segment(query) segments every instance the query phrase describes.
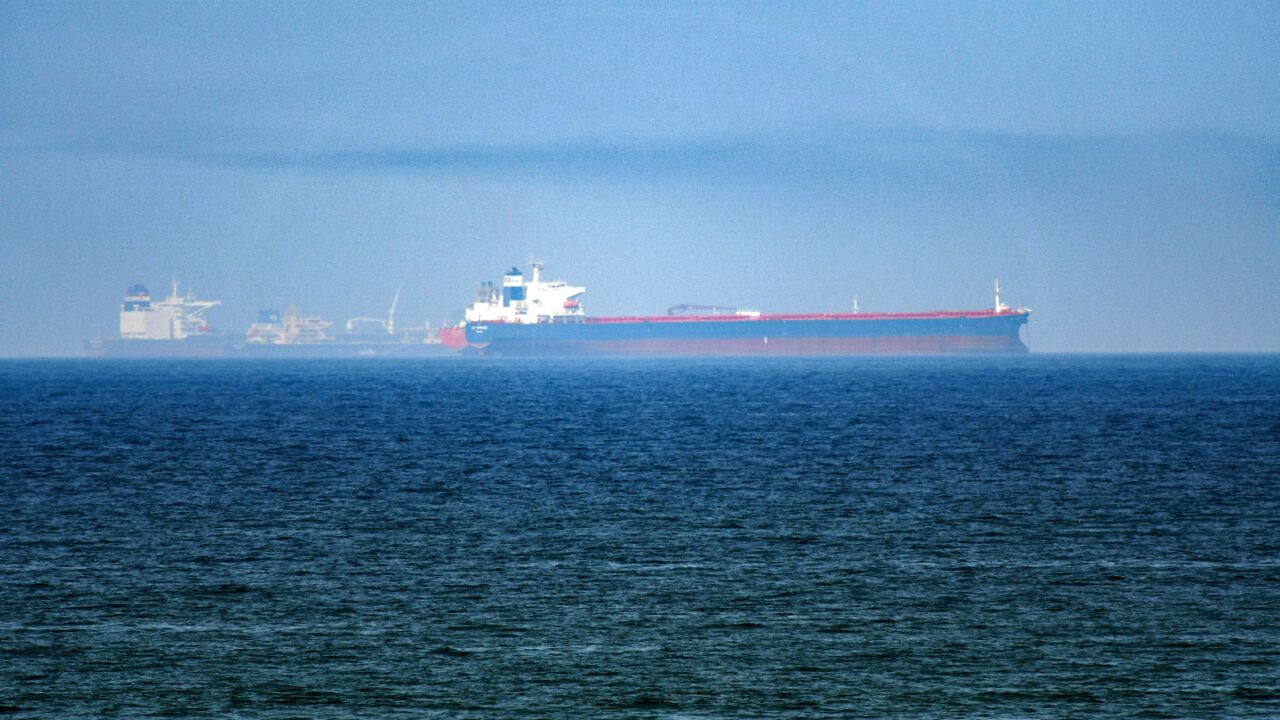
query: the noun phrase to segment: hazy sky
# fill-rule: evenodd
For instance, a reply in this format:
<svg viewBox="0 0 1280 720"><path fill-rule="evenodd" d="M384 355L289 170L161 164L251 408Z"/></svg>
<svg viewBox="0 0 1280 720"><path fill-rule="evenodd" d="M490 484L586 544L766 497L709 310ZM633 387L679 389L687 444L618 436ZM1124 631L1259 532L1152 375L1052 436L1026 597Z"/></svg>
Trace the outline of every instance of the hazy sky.
<svg viewBox="0 0 1280 720"><path fill-rule="evenodd" d="M554 275L589 288L583 302L590 314L657 313L678 302L732 304L768 311L844 310L856 292L865 311L990 307L990 280L999 274L1010 302L1032 307L1031 344L1038 351L1280 350L1280 3L1221 3L581 4L57 3L0 0L0 354L76 354L86 336L114 334L122 291L136 281L160 290L172 275L225 305L210 313L216 327L244 327L258 308L296 305L334 320L383 312L398 284L404 283L400 322L441 321L469 303L476 284L537 252Z"/></svg>

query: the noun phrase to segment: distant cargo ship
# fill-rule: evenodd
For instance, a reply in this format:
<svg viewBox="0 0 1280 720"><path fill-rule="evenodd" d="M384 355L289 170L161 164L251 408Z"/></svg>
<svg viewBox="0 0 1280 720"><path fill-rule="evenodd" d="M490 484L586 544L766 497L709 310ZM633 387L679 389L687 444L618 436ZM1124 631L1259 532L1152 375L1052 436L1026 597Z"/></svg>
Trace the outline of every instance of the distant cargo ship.
<svg viewBox="0 0 1280 720"><path fill-rule="evenodd" d="M117 338L93 339L86 342L86 351L92 356L137 357L215 357L225 355L224 348L229 339L209 328L205 315L208 310L219 305L219 301L196 300L189 292L184 296L179 293L178 283L174 280L169 297L154 302L146 285L136 284L127 289L119 314L119 334Z"/></svg>
<svg viewBox="0 0 1280 720"><path fill-rule="evenodd" d="M774 314L710 306L675 306L663 316L588 317L579 301L586 288L542 279L543 263L533 262L528 280L517 267L504 274L501 286L484 282L462 325L442 331L446 345L488 355L513 356L704 355L814 355L1026 353L1020 330L1029 321L1030 309L1009 307L1001 301L999 283L995 287L995 306L990 309L923 312Z"/></svg>
<svg viewBox="0 0 1280 720"><path fill-rule="evenodd" d="M302 315L294 308L285 311L265 310L259 313L258 319L245 334L226 334L210 329L204 314L221 302L195 299L190 293L180 294L178 284L174 281L169 297L154 302L147 288L140 284L129 287L120 309L118 337L86 341L86 353L100 357L402 357L451 355L455 352L441 343L439 332L429 327L397 328L395 321L398 291L386 318L354 318L340 329L319 317Z"/></svg>

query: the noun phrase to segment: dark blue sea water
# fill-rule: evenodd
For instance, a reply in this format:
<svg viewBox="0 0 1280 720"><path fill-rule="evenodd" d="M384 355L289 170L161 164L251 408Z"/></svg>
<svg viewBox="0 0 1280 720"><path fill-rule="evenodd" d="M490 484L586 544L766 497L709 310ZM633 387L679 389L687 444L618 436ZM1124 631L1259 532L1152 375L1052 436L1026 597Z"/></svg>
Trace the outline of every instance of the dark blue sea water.
<svg viewBox="0 0 1280 720"><path fill-rule="evenodd" d="M8 361L0 366L0 704L18 717L154 716L272 718L515 717L626 718L1280 717L1280 356L1052 357L1028 358L526 362L462 361Z"/></svg>

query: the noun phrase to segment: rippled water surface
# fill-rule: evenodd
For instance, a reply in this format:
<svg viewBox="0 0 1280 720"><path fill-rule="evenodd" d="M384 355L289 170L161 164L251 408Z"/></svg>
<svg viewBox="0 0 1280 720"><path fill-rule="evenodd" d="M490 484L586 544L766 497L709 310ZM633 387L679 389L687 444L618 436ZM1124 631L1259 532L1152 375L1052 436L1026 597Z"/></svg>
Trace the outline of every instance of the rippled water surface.
<svg viewBox="0 0 1280 720"><path fill-rule="evenodd" d="M734 717L1277 717L1280 704L1280 357L1031 357L1005 359L617 361L1 362L0 380L0 709L20 717L160 716L311 717Z"/></svg>

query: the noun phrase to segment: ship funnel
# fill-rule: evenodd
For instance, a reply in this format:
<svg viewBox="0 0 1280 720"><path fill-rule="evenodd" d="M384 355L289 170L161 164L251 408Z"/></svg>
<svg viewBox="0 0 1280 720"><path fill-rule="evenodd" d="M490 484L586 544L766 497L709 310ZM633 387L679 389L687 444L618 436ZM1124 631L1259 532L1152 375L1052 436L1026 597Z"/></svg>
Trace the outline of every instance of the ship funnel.
<svg viewBox="0 0 1280 720"><path fill-rule="evenodd" d="M503 280L502 295L504 307L510 306L512 303L525 301L526 297L526 289L522 272L517 268L514 267L504 275Z"/></svg>

